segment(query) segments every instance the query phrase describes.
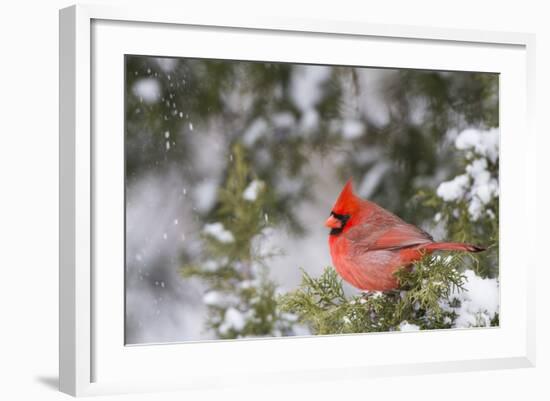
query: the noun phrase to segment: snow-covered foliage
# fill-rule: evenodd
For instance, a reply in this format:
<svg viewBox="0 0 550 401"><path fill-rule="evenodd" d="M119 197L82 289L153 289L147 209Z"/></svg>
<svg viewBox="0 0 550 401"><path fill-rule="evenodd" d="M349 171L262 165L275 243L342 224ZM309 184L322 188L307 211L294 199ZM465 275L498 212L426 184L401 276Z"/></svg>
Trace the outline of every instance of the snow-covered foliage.
<svg viewBox="0 0 550 401"><path fill-rule="evenodd" d="M500 137L498 128L492 128L488 130L481 130L473 128L468 128L461 132L455 140L455 145L458 150L472 150L479 156L488 159L491 163L495 163L499 156L499 141Z"/></svg>
<svg viewBox="0 0 550 401"><path fill-rule="evenodd" d="M152 104L158 102L161 96L161 89L158 80L150 78L145 78L136 82L133 87L133 93L142 101L148 104Z"/></svg>
<svg viewBox="0 0 550 401"><path fill-rule="evenodd" d="M465 279L464 288L460 291L454 289L450 297L452 306L446 305L447 309L455 312L457 316L453 326L459 328L493 326L495 323L494 319L498 316L500 308L499 303L499 285L497 280L493 278L482 278L477 275L471 270L464 271Z"/></svg>
<svg viewBox="0 0 550 401"><path fill-rule="evenodd" d="M268 131L269 127L264 118L258 118L252 122L243 134L242 140L245 145L249 147L253 146L260 137Z"/></svg>
<svg viewBox="0 0 550 401"><path fill-rule="evenodd" d="M461 198L465 195L467 189L470 181L468 175L463 174L456 177L449 181L444 182L440 184L437 190L437 195L441 197L445 201L455 201Z"/></svg>
<svg viewBox="0 0 550 401"><path fill-rule="evenodd" d="M249 316L247 316L238 310L232 307L230 307L225 310L224 318L218 329L221 335L227 335L231 329L232 331L238 332L242 331L245 326L247 320Z"/></svg>
<svg viewBox="0 0 550 401"><path fill-rule="evenodd" d="M209 311L206 326L219 338L238 338L252 336L280 336L293 334L294 319L291 314L281 312L275 300L277 286L269 277L265 262L276 252L266 245L265 239L273 234L273 229L267 214L262 212L266 205L265 186L264 181L257 179L250 180L243 147L235 145L231 157L232 163L225 186L221 191L219 221L205 224L202 230L206 241L203 259L196 264L190 263L180 270L184 277L196 277L206 281L208 288L202 299ZM224 223L230 223L235 235L225 228Z"/></svg>
<svg viewBox="0 0 550 401"><path fill-rule="evenodd" d="M420 327L417 325L408 323L405 319L405 321L402 321L399 325L399 330L404 332L411 331L416 331L420 330Z"/></svg>
<svg viewBox="0 0 550 401"><path fill-rule="evenodd" d="M343 121L341 131L342 129L342 134L343 138L350 140L358 138L362 136L365 132L365 128L362 122L358 120L348 119Z"/></svg>
<svg viewBox="0 0 550 401"><path fill-rule="evenodd" d="M262 181L258 180L253 180L246 188L243 193L243 199L248 200L246 201L254 202L258 197L259 192L263 189L265 184Z"/></svg>
<svg viewBox="0 0 550 401"><path fill-rule="evenodd" d="M233 243L235 240L233 234L225 228L223 224L219 222L211 223L204 225L203 232L207 235L212 237L216 240L221 243Z"/></svg>
<svg viewBox="0 0 550 401"><path fill-rule="evenodd" d="M494 216L495 211L489 206L493 200L498 199L499 193L498 174L499 130L495 128L487 131L470 128L461 132L454 141L457 149L465 152L467 162L465 174L458 175L451 180L441 183L437 189L437 195L447 202L464 200L468 205L468 212L474 221L478 220L484 212Z"/></svg>

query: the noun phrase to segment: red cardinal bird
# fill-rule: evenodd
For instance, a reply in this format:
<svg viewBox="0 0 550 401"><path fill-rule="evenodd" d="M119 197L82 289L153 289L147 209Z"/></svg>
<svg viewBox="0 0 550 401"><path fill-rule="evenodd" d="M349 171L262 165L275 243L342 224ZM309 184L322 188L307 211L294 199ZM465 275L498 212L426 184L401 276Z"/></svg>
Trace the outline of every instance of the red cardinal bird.
<svg viewBox="0 0 550 401"><path fill-rule="evenodd" d="M483 252L484 248L469 244L450 242L435 242L429 234L418 228L405 222L395 215L374 203L357 197L353 192L351 178L346 184L338 198L325 225L330 228L329 243L332 260L336 270L343 279L360 290L375 291L386 291L398 288L398 282L393 273L399 269L421 259L425 254L440 250L475 252Z"/></svg>

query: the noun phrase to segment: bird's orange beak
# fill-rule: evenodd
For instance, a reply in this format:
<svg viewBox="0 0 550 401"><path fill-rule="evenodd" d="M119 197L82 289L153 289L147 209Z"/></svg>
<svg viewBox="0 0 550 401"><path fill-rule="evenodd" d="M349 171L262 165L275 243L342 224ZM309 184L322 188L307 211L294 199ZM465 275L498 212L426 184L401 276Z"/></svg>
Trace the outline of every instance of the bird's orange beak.
<svg viewBox="0 0 550 401"><path fill-rule="evenodd" d="M325 226L332 229L337 229L341 228L342 224L343 223L332 215L325 221Z"/></svg>

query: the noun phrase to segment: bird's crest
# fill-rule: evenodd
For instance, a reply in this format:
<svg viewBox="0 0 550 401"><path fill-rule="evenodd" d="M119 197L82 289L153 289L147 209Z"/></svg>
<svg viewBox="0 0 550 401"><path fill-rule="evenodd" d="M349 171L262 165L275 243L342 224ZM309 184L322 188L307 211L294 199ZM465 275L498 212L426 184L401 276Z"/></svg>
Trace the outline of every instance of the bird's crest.
<svg viewBox="0 0 550 401"><path fill-rule="evenodd" d="M359 208L361 200L353 193L352 179L350 178L346 183L333 207L332 212L339 214L345 215L349 215L355 212Z"/></svg>

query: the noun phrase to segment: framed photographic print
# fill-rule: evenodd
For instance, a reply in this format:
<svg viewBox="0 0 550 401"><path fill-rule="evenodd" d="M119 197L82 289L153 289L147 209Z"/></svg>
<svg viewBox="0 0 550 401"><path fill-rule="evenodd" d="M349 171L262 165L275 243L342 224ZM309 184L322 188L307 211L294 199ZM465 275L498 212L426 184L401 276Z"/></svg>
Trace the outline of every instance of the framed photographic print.
<svg viewBox="0 0 550 401"><path fill-rule="evenodd" d="M95 6L76 6L60 11L60 159L60 390L75 395L180 389L273 382L530 366L534 365L533 257L518 250L532 246L522 235L534 221L527 202L534 192L533 135L530 126L533 96L533 39L532 35L284 19L239 19Z"/></svg>

